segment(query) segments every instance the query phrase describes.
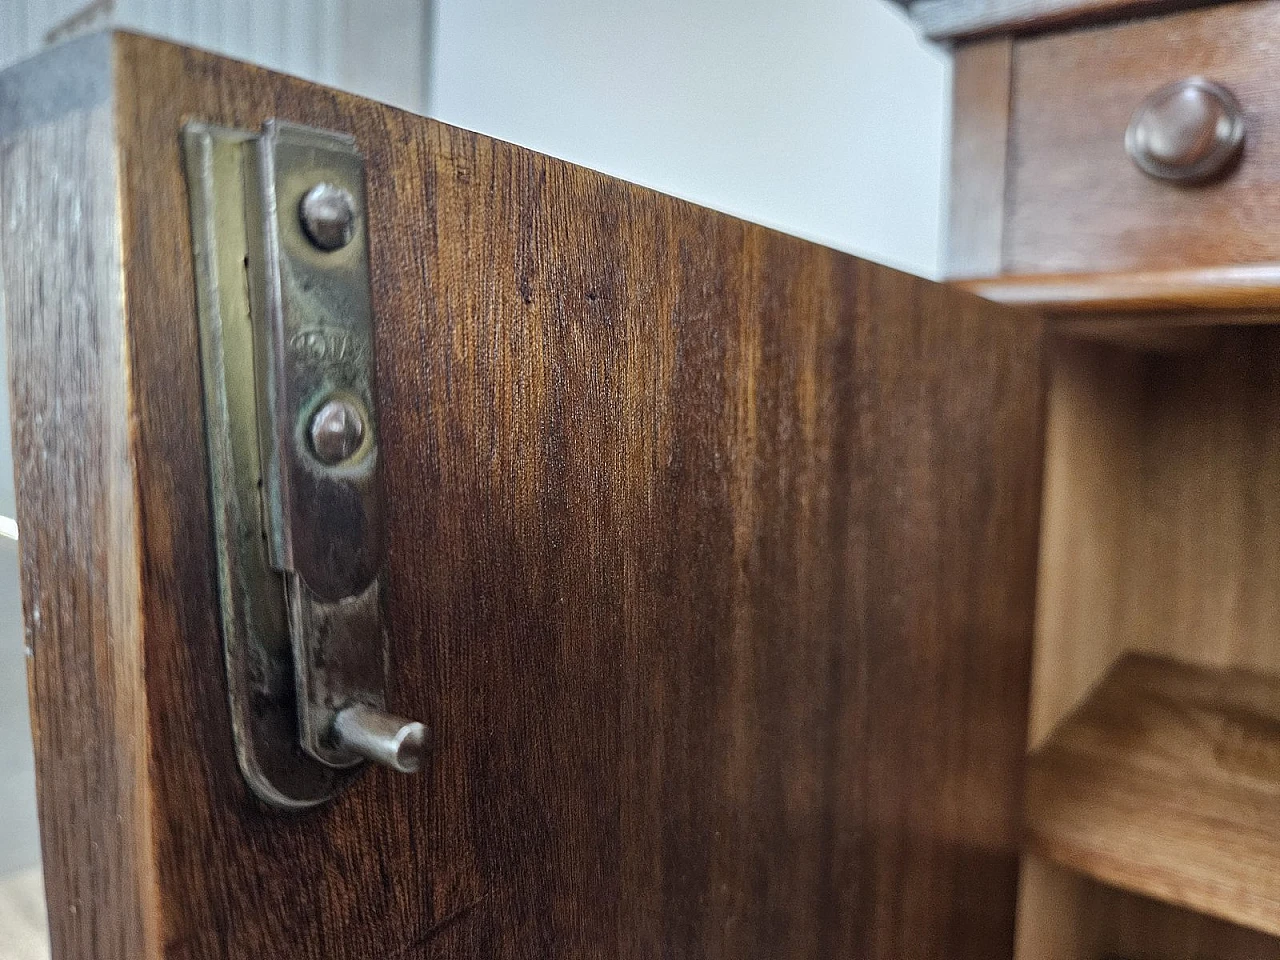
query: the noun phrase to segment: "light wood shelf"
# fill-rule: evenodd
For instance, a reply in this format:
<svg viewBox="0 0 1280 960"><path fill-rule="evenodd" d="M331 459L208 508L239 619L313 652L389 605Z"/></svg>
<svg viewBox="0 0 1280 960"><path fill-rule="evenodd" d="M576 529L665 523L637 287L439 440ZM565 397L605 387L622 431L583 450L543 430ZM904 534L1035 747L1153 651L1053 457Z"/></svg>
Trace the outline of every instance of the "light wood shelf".
<svg viewBox="0 0 1280 960"><path fill-rule="evenodd" d="M1211 669L1144 654L1123 656L1077 709L1064 719L1030 761L1027 799L1028 843L1031 851L1098 880L1272 934L1280 934L1280 679L1241 669Z"/></svg>

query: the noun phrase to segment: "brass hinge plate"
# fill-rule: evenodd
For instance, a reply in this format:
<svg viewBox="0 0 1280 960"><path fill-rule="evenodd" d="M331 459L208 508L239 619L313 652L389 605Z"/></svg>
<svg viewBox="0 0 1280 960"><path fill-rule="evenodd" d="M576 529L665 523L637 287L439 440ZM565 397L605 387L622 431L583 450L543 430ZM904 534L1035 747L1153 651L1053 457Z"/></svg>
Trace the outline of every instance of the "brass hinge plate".
<svg viewBox="0 0 1280 960"><path fill-rule="evenodd" d="M363 162L351 137L269 121L261 135L192 122L183 131L192 223L211 489L232 729L240 768L256 795L273 806L295 810L321 803L342 788L363 758L410 772L422 762L423 726L385 712L387 645L381 611L383 539Z"/></svg>

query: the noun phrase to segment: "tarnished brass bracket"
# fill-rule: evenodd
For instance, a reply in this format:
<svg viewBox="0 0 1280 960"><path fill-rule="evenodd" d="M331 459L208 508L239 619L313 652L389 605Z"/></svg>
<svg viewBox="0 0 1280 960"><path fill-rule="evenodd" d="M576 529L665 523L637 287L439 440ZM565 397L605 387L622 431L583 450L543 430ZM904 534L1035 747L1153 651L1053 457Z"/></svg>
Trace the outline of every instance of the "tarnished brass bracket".
<svg viewBox="0 0 1280 960"><path fill-rule="evenodd" d="M387 646L381 612L383 544L363 163L351 137L272 121L259 135L191 122L183 132L195 257L211 496L215 522L222 623L233 733L241 771L258 797L275 806L297 810L323 802L339 790L364 758L407 772L418 769L425 749L423 725L386 713Z"/></svg>

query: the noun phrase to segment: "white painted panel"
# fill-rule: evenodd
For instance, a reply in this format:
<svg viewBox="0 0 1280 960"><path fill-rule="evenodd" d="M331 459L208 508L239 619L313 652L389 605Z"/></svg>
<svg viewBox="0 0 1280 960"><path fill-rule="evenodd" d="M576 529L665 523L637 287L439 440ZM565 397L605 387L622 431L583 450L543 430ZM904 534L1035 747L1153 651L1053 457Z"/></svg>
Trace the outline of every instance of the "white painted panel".
<svg viewBox="0 0 1280 960"><path fill-rule="evenodd" d="M44 45L46 36L50 31L76 12L87 6L84 0L0 0L0 66L7 65L29 56L37 51ZM104 8L97 18L105 20L109 14ZM100 4L109 5L109 0L99 0Z"/></svg>
<svg viewBox="0 0 1280 960"><path fill-rule="evenodd" d="M119 0L114 21L119 25L242 59L419 112L425 112L426 57L429 21L427 0Z"/></svg>

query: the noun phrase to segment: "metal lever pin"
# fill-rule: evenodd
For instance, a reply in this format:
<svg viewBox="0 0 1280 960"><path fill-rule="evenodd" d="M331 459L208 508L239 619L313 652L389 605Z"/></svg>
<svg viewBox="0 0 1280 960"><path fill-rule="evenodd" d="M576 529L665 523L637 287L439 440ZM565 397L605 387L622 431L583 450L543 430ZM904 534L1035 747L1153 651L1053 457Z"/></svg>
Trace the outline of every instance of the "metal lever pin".
<svg viewBox="0 0 1280 960"><path fill-rule="evenodd" d="M421 768L426 754L426 729L422 723L390 714L364 704L356 704L343 709L336 714L333 723L333 734L339 748L403 773L417 773Z"/></svg>

